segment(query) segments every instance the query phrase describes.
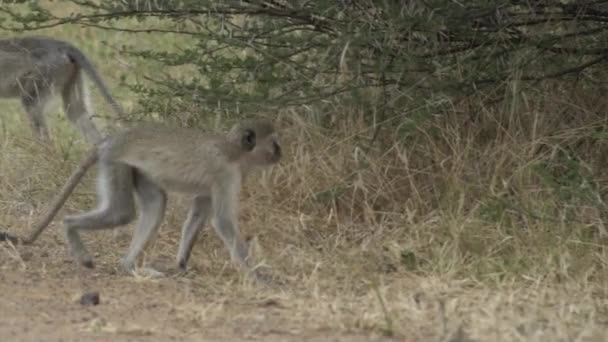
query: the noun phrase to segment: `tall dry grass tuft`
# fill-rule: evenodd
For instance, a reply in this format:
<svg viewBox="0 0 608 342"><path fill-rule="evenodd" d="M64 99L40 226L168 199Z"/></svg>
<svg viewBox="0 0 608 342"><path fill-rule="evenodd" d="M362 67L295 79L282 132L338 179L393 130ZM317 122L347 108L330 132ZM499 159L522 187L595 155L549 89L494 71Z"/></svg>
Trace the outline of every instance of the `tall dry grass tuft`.
<svg viewBox="0 0 608 342"><path fill-rule="evenodd" d="M260 222L273 222L274 229L260 228L259 232L271 244L278 239L291 242L294 248L313 249L348 260L355 271L364 277L382 272L399 272L467 277L490 283L533 276L558 281L568 278L588 277L605 280L607 258L605 246L605 213L602 151L607 147L601 138L604 122L600 112L589 110L574 95L567 100L558 94L543 94L539 92L515 95L505 106L480 107L475 99L455 105L452 110L438 113L406 136L399 124L386 125L381 141L389 147L385 149L368 148L361 138L370 136L370 127L355 119L336 123L332 130L324 132L306 112L292 111L281 116L282 135L288 143L285 162L267 175L263 192L256 188L245 206L247 212L263 213ZM359 113L341 116L357 118Z"/></svg>
<svg viewBox="0 0 608 342"><path fill-rule="evenodd" d="M604 233L605 191L602 131L605 123L598 105L585 105L584 94L566 99L555 94L519 94L506 106L480 107L475 99L455 105L450 111L440 112L406 135L400 124L386 125L380 138L385 150L364 144L372 129L364 124L361 113L349 112L350 121L336 122L331 130L323 130L306 111L287 111L280 116L281 135L286 143L285 160L261 179L246 186L243 230L258 235L265 256L273 256L271 262L301 286L338 306L358 302L359 308L374 312L343 324L350 327L405 332L424 341L434 335L452 336L463 330L482 340L542 340L575 335L599 338L595 317L601 321L607 312L589 301L604 302L608 258ZM300 312L316 311L320 319L330 320L320 308L304 308ZM421 328L411 332L402 322ZM431 327L431 323L445 328L440 332ZM562 309L569 304L577 313Z"/></svg>

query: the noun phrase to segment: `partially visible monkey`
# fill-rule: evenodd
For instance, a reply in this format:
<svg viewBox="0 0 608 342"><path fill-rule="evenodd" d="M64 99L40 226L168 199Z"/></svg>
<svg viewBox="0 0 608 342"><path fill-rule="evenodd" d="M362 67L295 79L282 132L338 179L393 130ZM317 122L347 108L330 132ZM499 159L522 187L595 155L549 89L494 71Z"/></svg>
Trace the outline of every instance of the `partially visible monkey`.
<svg viewBox="0 0 608 342"><path fill-rule="evenodd" d="M83 78L83 72L87 74L98 87L106 101L112 106L118 115L123 115L123 108L115 101L107 87L91 62L80 50L68 42L44 37L15 37L17 38L0 39L0 98L20 98L30 125L37 139L43 141L50 141L45 115L47 105L55 93L59 92L62 98L64 110L68 118L78 129L88 143L95 143L101 140L101 135L91 118L92 112L88 90Z"/></svg>
<svg viewBox="0 0 608 342"><path fill-rule="evenodd" d="M97 191L100 203L97 208L85 213L64 218L65 234L72 256L83 266L93 268L93 261L79 235L79 231L115 228L130 223L136 214L133 193L138 200L140 213L127 254L121 261L123 268L130 273L134 272L136 260L158 229L163 218L168 191L194 194L193 203L183 227L177 257L179 268L184 271L198 233L211 215L214 227L228 249L232 260L244 269L250 269L248 261L249 247L240 234L237 222L239 194L243 180L254 169L279 163L282 153L273 124L266 120L248 120L234 125L227 134L213 134L187 128L171 128L157 124L147 123L109 135L92 151L70 178L43 219L28 238L20 239L6 233L0 233L0 240L20 241L25 244L32 243L52 219L92 163L98 162ZM143 269L152 275L163 274L152 269Z"/></svg>

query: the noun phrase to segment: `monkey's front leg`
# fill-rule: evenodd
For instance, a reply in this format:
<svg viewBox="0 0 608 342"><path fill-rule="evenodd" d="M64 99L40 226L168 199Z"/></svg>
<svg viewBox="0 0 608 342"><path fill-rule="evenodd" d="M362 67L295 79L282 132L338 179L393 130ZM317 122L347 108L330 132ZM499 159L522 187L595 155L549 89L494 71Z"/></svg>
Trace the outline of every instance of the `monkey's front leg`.
<svg viewBox="0 0 608 342"><path fill-rule="evenodd" d="M150 181L138 172L135 177L135 191L139 199L140 207L140 214L134 230L134 234L126 256L121 261L123 267L128 273L135 274L140 272L152 277L160 277L164 274L151 268L144 268L138 271L135 270L136 260L146 247L151 239L156 235L162 221L166 207L166 195L162 189Z"/></svg>
<svg viewBox="0 0 608 342"><path fill-rule="evenodd" d="M188 214L188 217L182 228L182 233L177 256L177 260L178 266L181 272L185 272L187 263L191 254L192 249L197 237L208 218L212 207L211 197L207 195L198 195L193 200L192 206Z"/></svg>
<svg viewBox="0 0 608 342"><path fill-rule="evenodd" d="M231 259L239 268L241 272L245 273L250 279L260 284L268 285L272 285L271 277L264 274L259 270L252 267L252 260L250 260L250 250L249 245L242 237L236 224L236 222L231 215L223 215L221 214L215 217L213 225L216 231L223 241L230 253Z"/></svg>

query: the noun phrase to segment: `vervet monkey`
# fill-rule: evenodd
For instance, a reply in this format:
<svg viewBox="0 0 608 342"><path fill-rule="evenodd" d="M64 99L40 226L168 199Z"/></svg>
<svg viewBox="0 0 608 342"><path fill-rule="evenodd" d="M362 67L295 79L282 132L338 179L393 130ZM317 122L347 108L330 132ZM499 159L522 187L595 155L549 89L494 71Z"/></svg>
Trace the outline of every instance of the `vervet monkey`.
<svg viewBox="0 0 608 342"><path fill-rule="evenodd" d="M98 207L88 212L64 218L65 234L71 254L83 266L93 268L93 262L80 237L80 231L114 228L131 222L136 214L133 193L138 200L140 212L128 252L121 262L125 270L130 273L134 272L136 260L158 229L164 216L167 195L165 191L175 191L194 195L192 206L183 227L177 255L177 262L181 270L185 270L195 239L208 218L212 215L214 227L228 249L232 260L244 269L251 268L248 261L249 247L241 236L237 222L239 194L243 180L252 170L278 163L281 158L281 148L273 125L267 120L248 120L236 124L225 134L204 133L195 129L183 128L171 128L158 124L147 123L109 135L97 147L93 149L70 178L43 219L28 238L20 239L6 233L0 234L0 240L9 240L26 244L32 243L49 223L90 166L97 161L99 169L97 179ZM154 276L163 274L152 269L142 269Z"/></svg>
<svg viewBox="0 0 608 342"><path fill-rule="evenodd" d="M88 90L83 78L83 70L98 87L106 101L112 106L118 115L123 115L123 109L112 97L107 87L91 62L79 49L67 42L45 37L14 37L16 38L0 39L0 98L20 98L30 125L36 138L41 141L50 141L45 115L46 108L53 95L60 92L64 110L69 120L74 124L89 143L95 143L101 140L101 135L90 117L93 113L91 107Z"/></svg>

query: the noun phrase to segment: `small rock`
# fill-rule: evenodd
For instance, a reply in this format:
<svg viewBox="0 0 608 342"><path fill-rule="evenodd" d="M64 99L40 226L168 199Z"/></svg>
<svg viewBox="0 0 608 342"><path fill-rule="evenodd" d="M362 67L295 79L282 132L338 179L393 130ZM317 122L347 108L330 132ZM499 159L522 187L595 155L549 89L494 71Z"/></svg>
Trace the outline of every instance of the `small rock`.
<svg viewBox="0 0 608 342"><path fill-rule="evenodd" d="M83 305L87 306L92 305L98 305L100 301L98 292L87 292L82 295L80 299L80 304Z"/></svg>
<svg viewBox="0 0 608 342"><path fill-rule="evenodd" d="M23 261L28 261L32 259L33 255L33 253L32 252L24 251L25 252L21 252L20 256Z"/></svg>

